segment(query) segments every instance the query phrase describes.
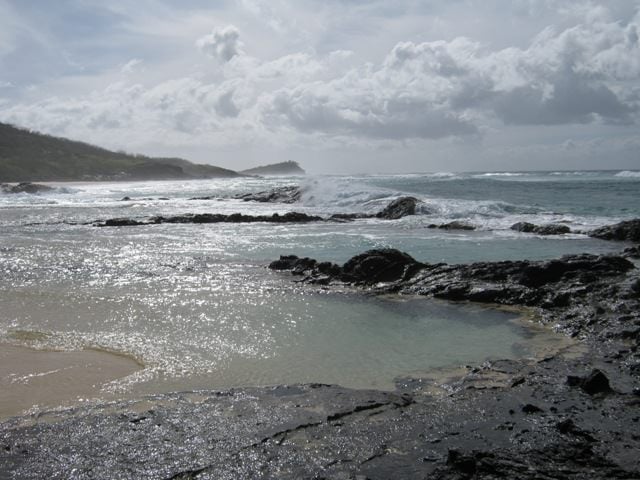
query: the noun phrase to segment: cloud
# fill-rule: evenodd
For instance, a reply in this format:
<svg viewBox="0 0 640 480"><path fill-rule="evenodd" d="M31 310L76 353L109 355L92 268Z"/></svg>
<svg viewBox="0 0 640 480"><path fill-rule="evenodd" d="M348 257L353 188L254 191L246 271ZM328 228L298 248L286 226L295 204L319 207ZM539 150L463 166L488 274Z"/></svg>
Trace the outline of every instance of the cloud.
<svg viewBox="0 0 640 480"><path fill-rule="evenodd" d="M213 32L200 38L196 42L197 47L206 54L223 62L228 62L234 57L242 53L242 43L240 40L240 34L237 28L232 25L229 25L223 28L214 30Z"/></svg>
<svg viewBox="0 0 640 480"><path fill-rule="evenodd" d="M219 95L217 99L214 104L215 112L222 117L238 117L239 111L233 100L233 96L234 92L230 90Z"/></svg>
<svg viewBox="0 0 640 480"><path fill-rule="evenodd" d="M126 74L128 73L132 73L139 65L143 63L140 59L135 58L133 59L132 59L126 63L121 67L121 72Z"/></svg>
<svg viewBox="0 0 640 480"><path fill-rule="evenodd" d="M640 104L640 13L619 21L606 8L592 7L580 12L580 19L561 26L544 28L528 42L518 46L496 47L490 43L464 37L453 37L446 40L420 41L404 37L387 45L385 52L370 62L350 50L318 51L313 48L258 57L244 53L239 30L230 24L196 40L197 49L220 62L194 66L182 74L156 79L137 71L134 84L132 75L111 77L109 87L78 95L69 94L5 106L0 111L0 118L56 134L88 139L105 145L132 150L138 145L156 144L169 146L200 144L204 148L255 145L309 145L327 149L352 144L369 148L421 146L442 142L475 141L493 133L526 129L532 137L544 127L603 126L623 129L637 123ZM134 58L122 66L122 73L132 72L141 62ZM145 74L154 68L152 59L145 56ZM188 43L194 56L198 54L190 38ZM242 36L248 42L255 38Z"/></svg>

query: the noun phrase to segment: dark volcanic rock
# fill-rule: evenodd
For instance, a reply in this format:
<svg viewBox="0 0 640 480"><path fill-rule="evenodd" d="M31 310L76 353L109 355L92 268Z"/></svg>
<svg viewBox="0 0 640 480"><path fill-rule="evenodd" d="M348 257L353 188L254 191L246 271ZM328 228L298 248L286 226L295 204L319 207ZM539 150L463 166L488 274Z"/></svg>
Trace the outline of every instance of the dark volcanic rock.
<svg viewBox="0 0 640 480"><path fill-rule="evenodd" d="M553 224L548 224L539 226L528 222L519 222L512 225L511 228L513 230L522 232L527 233L535 233L541 235L557 235L571 233L571 231L569 227L565 225Z"/></svg>
<svg viewBox="0 0 640 480"><path fill-rule="evenodd" d="M38 184L28 182L24 182L16 185L0 184L0 190L5 193L11 193L15 194L19 193L38 194L36 193L47 192L55 189L46 185Z"/></svg>
<svg viewBox="0 0 640 480"><path fill-rule="evenodd" d="M341 267L335 264L328 262L317 263L315 260L307 258L301 259L295 256L282 256L268 266L272 270L290 270L295 274L307 273L307 281L314 283L326 283L334 281L363 284L373 284L381 282L392 282L408 279L424 266L407 254L394 249L374 249L353 257Z"/></svg>
<svg viewBox="0 0 640 480"><path fill-rule="evenodd" d="M322 272L316 266L305 270L305 282L325 284L335 282L358 285L371 285L386 281L388 285L378 287L379 293L400 293L424 295L450 300L538 307L548 311L571 312L562 318L563 328L575 335L589 331L598 323L596 317L603 312L583 306L609 303L612 295L618 296L625 305L636 305L640 296L636 291L639 280L633 277L613 292L609 292L612 279L624 277L628 272L635 271L633 263L620 256L572 255L549 261L520 261L480 262L462 265L422 264L408 255L393 249L370 250L352 258L342 267L335 266ZM618 338L635 338L633 322L639 315L619 316L625 320L611 325L606 335ZM276 264L280 270L294 270L295 264L281 262ZM612 306L620 311L627 312L628 307ZM583 316L590 316L591 322L583 321Z"/></svg>
<svg viewBox="0 0 640 480"><path fill-rule="evenodd" d="M189 214L172 216L168 217L160 216L151 217L146 221L140 221L124 218L120 218L94 222L94 225L100 227L149 225L166 223L183 224L234 223L254 223L258 222L275 223L301 223L323 221L321 217L308 215L303 213L295 212L289 212L282 215L275 213L270 216L259 216L245 215L238 213L228 215L220 214Z"/></svg>
<svg viewBox="0 0 640 480"><path fill-rule="evenodd" d="M475 230L475 227L466 223L459 221L454 221L447 223L438 226L436 227L440 229L451 230L466 230L468 231Z"/></svg>
<svg viewBox="0 0 640 480"><path fill-rule="evenodd" d="M144 225L144 222L137 221L133 219L125 218L116 218L112 219L108 219L98 226L110 227L133 226Z"/></svg>
<svg viewBox="0 0 640 480"><path fill-rule="evenodd" d="M593 231L589 235L592 237L606 240L627 241L640 242L640 219L633 219L635 220L624 221L617 224L599 228Z"/></svg>
<svg viewBox="0 0 640 480"><path fill-rule="evenodd" d="M234 389L218 392L177 393L48 413L46 422L33 417L10 420L0 425L0 478L191 479L204 480L246 478L283 479L443 479L587 479L604 480L640 478L637 426L638 411L624 394L611 393L604 402L558 382L558 370L576 367L554 359L529 365L514 363L530 380L516 391L474 388L473 377L499 372L490 364L459 380L459 386L446 396L348 389L320 384ZM537 411L540 399L555 407Z"/></svg>
<svg viewBox="0 0 640 480"><path fill-rule="evenodd" d="M416 205L418 201L415 197L401 197L395 200L394 200L381 211L375 217L390 220L399 219L408 215L414 215L416 211Z"/></svg>
<svg viewBox="0 0 640 480"><path fill-rule="evenodd" d="M537 227L533 232L542 235L555 235L568 234L572 232L569 227L565 225L548 224L546 225L542 225Z"/></svg>
<svg viewBox="0 0 640 480"><path fill-rule="evenodd" d="M270 263L269 268L273 270L291 270L295 267L296 263L299 259L299 257L294 255L290 255L288 256L280 256L279 260L276 260Z"/></svg>
<svg viewBox="0 0 640 480"><path fill-rule="evenodd" d="M298 186L285 186L283 187L275 188L271 190L237 195L233 198L248 201L252 201L264 203L284 203L289 204L299 202L302 194L302 189Z"/></svg>
<svg viewBox="0 0 640 480"><path fill-rule="evenodd" d="M570 386L577 386L590 395L594 395L600 393L609 393L614 392L610 386L609 380L605 374L599 369L595 369L587 377L569 376L567 378L567 384Z"/></svg>
<svg viewBox="0 0 640 480"><path fill-rule="evenodd" d="M632 258L640 258L640 245L637 245L637 246L626 248L623 253L624 256Z"/></svg>
<svg viewBox="0 0 640 480"><path fill-rule="evenodd" d="M329 217L328 221L345 222L352 221L358 219L372 218L376 215L374 215L359 213L337 213L339 214L334 214Z"/></svg>
<svg viewBox="0 0 640 480"><path fill-rule="evenodd" d="M273 270L289 270L296 275L301 275L311 270L318 265L317 261L308 257L300 258L294 255L288 256L281 256L280 259L273 262L268 267Z"/></svg>
<svg viewBox="0 0 640 480"><path fill-rule="evenodd" d="M512 231L513 230L526 233L532 233L536 229L536 225L532 223L528 222L517 222L510 227Z"/></svg>
<svg viewBox="0 0 640 480"><path fill-rule="evenodd" d="M622 257L616 256L599 256L584 254L566 256L561 259L532 264L523 269L519 278L521 284L533 287L539 287L546 284L574 278L580 276L587 284L591 280L595 280L595 275L604 276L614 276L622 274L633 268L633 264Z"/></svg>
<svg viewBox="0 0 640 480"><path fill-rule="evenodd" d="M394 249L374 249L353 257L342 267L343 275L343 279L361 283L371 284L381 282L391 282L406 278L417 271L422 265L407 254Z"/></svg>

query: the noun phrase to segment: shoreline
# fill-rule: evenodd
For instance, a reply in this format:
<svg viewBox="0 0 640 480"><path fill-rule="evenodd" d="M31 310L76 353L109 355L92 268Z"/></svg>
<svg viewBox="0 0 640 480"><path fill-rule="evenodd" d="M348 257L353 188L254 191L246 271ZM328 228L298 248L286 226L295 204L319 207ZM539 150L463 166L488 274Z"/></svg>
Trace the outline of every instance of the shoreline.
<svg viewBox="0 0 640 480"><path fill-rule="evenodd" d="M144 370L145 366L134 354L93 347L67 350L49 346L40 342L42 333L19 331L17 336L28 343L0 342L0 423L9 420L13 417L40 416L56 411L76 408L85 404L98 405L107 402L133 401L144 397L190 391L215 391L248 388L276 388L278 383L258 384L206 384L199 380L182 379L164 380L131 384L127 390L105 391L104 387ZM560 354L571 348L579 348L580 344L571 339L536 321L536 314L530 309L500 305L476 305L479 309L509 312L517 316L505 321L523 331L524 335L521 341L513 344L513 348L521 351L508 358L519 361L531 362L552 354ZM392 392L398 389L406 378L438 380L438 383L445 383L443 379L459 379L468 366L462 363L452 363L448 365L429 367L382 379L379 386L359 386L335 384L347 389ZM48 396L52 384L58 382L64 374L73 379L73 385L62 394L55 392ZM387 298L403 302L421 297L391 294ZM475 363L485 363L491 361L489 357ZM437 303L458 303L432 299ZM31 340L38 340L38 345L29 345ZM48 369L41 368L46 361ZM357 295L358 291L351 291L351 295Z"/></svg>
<svg viewBox="0 0 640 480"><path fill-rule="evenodd" d="M0 423L16 415L28 415L29 411L47 409L61 409L94 399L102 399L106 396L102 389L107 383L123 378L140 370L144 366L132 357L121 353L95 349L71 350L38 349L9 343L0 343Z"/></svg>

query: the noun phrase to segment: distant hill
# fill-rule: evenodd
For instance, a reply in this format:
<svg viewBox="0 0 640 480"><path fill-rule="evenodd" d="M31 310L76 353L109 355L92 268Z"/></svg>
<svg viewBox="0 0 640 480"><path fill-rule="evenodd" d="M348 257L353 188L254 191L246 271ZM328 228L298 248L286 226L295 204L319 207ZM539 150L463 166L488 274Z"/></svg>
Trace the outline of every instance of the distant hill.
<svg viewBox="0 0 640 480"><path fill-rule="evenodd" d="M280 163L257 167L241 171L240 173L248 175L304 175L306 172L301 168L297 162L293 161L286 161Z"/></svg>
<svg viewBox="0 0 640 480"><path fill-rule="evenodd" d="M134 180L193 179L228 177L236 177L241 175L234 171L209 165L197 164L178 158L156 158L111 151L85 143L42 134L0 123L0 182L56 181Z"/></svg>

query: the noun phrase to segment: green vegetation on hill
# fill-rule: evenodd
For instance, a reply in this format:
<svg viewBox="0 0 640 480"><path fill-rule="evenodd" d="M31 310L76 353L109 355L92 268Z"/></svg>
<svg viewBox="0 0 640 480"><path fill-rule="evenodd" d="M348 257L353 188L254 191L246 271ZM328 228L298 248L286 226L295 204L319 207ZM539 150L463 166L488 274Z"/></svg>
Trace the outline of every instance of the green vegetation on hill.
<svg viewBox="0 0 640 480"><path fill-rule="evenodd" d="M240 173L248 175L304 175L306 172L301 168L297 162L293 161L286 161L280 163L252 168L250 169L241 171Z"/></svg>
<svg viewBox="0 0 640 480"><path fill-rule="evenodd" d="M147 180L234 177L239 176L238 172L210 165L196 164L177 158L154 158L111 151L85 143L33 132L0 122L0 182L104 180Z"/></svg>

